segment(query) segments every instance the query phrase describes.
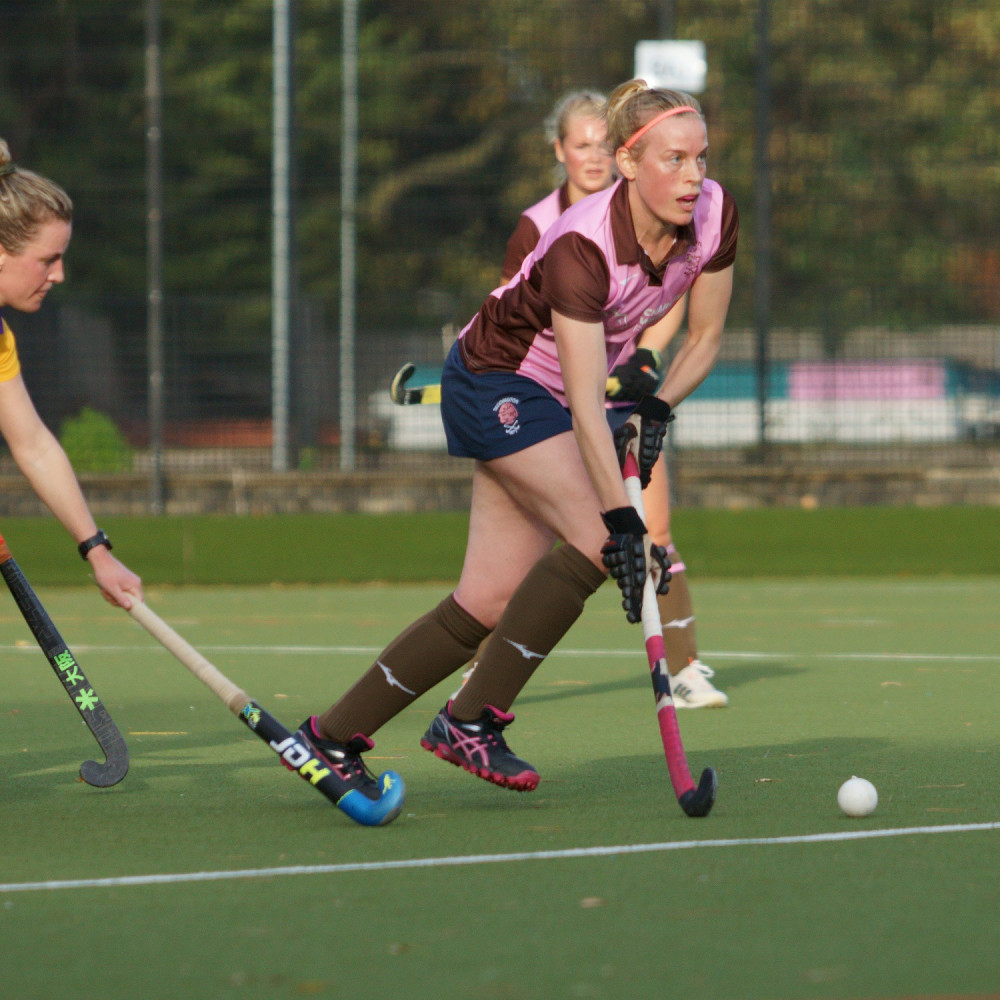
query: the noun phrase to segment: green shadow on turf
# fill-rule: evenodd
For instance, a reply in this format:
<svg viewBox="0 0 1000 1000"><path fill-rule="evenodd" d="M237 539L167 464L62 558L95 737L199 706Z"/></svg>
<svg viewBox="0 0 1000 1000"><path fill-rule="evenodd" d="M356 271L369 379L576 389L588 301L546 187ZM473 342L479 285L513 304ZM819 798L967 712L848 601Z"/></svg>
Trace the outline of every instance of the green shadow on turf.
<svg viewBox="0 0 1000 1000"><path fill-rule="evenodd" d="M543 675L537 677L535 690L530 686L517 700L514 711L517 705L533 704L606 694L645 687L650 683L648 673L636 675L611 681L555 687L546 685ZM728 692L762 680L786 678L805 673L805 669L774 661L755 661L745 660L736 665L716 668L716 676L713 682L718 689Z"/></svg>

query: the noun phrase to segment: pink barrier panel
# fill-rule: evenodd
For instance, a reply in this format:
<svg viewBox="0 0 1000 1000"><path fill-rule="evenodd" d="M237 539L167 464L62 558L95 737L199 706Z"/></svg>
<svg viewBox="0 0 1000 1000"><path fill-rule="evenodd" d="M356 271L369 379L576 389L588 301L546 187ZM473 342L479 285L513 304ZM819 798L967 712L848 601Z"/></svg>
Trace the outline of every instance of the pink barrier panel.
<svg viewBox="0 0 1000 1000"><path fill-rule="evenodd" d="M940 399L946 395L946 371L944 363L936 361L919 362L826 362L796 362L788 365L788 397L795 400L853 399L858 400Z"/></svg>

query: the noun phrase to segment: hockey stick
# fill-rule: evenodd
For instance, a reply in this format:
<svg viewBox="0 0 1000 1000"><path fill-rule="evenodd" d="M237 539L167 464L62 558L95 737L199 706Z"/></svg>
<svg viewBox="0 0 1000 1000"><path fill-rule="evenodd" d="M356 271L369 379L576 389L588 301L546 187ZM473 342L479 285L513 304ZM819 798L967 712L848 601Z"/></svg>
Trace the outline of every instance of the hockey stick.
<svg viewBox="0 0 1000 1000"><path fill-rule="evenodd" d="M317 757L277 720L262 708L140 600L134 599L129 614L228 706L233 713L277 754L288 769L297 773L352 819L365 826L380 826L390 823L400 812L404 804L405 787L399 775L391 771L384 772L378 779L381 794L378 800L372 801L354 788L342 794L327 764Z"/></svg>
<svg viewBox="0 0 1000 1000"><path fill-rule="evenodd" d="M690 817L706 817L714 804L717 787L717 775L712 767L705 768L696 787L687 763L671 693L656 592L656 585L651 571L646 578L644 587L641 620L654 693L656 697L657 715L661 736L672 785L682 809ZM632 437L623 468L624 485L630 502L644 522L645 518L638 464L635 454L638 437ZM647 565L652 563L647 546Z"/></svg>
<svg viewBox="0 0 1000 1000"><path fill-rule="evenodd" d="M390 395L393 402L399 405L441 404L441 385L437 383L408 387L406 384L417 368L413 363L406 363L399 370L393 378L390 388ZM620 383L617 377L609 375L605 391L609 394L613 394L619 391Z"/></svg>
<svg viewBox="0 0 1000 1000"><path fill-rule="evenodd" d="M390 395L393 402L399 405L428 404L439 404L441 400L441 384L432 384L407 388L405 384L414 374L416 366L409 362L401 367L393 379L390 388ZM447 356L457 339L458 335L455 325L447 322L441 329L443 356Z"/></svg>
<svg viewBox="0 0 1000 1000"><path fill-rule="evenodd" d="M105 763L88 760L81 765L79 773L83 781L95 787L110 787L121 781L129 769L129 752L123 736L91 685L11 554L5 541L0 535L0 571L34 637L105 755Z"/></svg>
<svg viewBox="0 0 1000 1000"><path fill-rule="evenodd" d="M412 377L417 367L410 362L402 366L393 378L390 388L390 395L393 402L399 405L436 404L441 403L441 389L440 384L432 384L414 387L406 387L406 382Z"/></svg>

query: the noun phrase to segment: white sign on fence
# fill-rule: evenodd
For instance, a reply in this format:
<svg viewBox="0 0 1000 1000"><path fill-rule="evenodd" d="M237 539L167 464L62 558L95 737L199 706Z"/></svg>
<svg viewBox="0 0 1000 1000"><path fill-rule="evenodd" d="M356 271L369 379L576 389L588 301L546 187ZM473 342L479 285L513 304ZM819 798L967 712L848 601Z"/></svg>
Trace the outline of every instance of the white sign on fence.
<svg viewBox="0 0 1000 1000"><path fill-rule="evenodd" d="M705 44L700 41L674 40L650 40L638 42L635 47L635 76L645 80L651 86L681 90L692 94L703 92L706 86L707 64Z"/></svg>

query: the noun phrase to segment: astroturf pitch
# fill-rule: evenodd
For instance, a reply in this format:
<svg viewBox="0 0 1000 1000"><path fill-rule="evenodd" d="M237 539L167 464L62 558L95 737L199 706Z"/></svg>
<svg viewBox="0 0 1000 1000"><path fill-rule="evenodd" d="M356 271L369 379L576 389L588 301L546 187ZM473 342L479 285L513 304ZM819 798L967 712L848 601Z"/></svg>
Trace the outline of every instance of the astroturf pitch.
<svg viewBox="0 0 1000 1000"><path fill-rule="evenodd" d="M0 732L0 996L14 998L454 998L693 997L726 1000L1000 997L1000 862L998 577L692 581L701 649L732 704L725 710L682 712L679 721L693 772L712 764L720 774L717 804L708 819L687 819L670 791L639 629L626 624L612 587L604 587L519 699L509 741L543 776L537 792L518 795L479 781L419 750L419 737L454 685L442 684L378 733L371 764L400 772L409 788L403 815L387 829L359 828L296 777L201 684L125 615L86 590L41 590L39 595L129 742L132 768L120 786L100 791L75 780L80 762L99 752L9 599L0 603L0 646L4 680ZM445 585L149 589L148 604L290 728L340 695L400 628L445 596ZM881 799L873 817L852 821L837 811L836 789L852 773L874 781Z"/></svg>

